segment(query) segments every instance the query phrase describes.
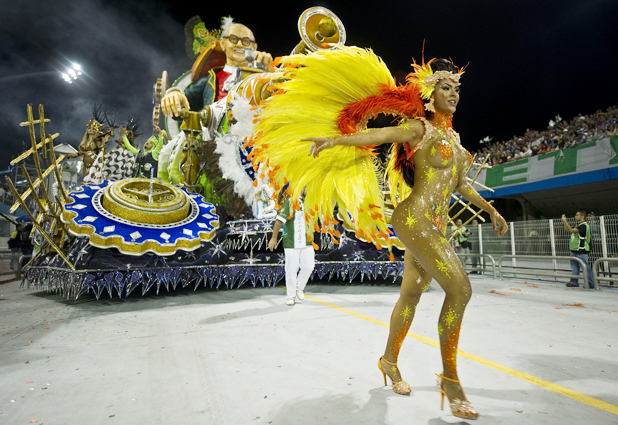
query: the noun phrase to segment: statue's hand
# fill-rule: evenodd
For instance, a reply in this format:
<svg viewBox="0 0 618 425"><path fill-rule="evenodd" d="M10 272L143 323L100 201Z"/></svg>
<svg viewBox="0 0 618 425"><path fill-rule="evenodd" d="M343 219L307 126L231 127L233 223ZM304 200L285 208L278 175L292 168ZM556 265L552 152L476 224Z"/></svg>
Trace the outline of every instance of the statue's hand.
<svg viewBox="0 0 618 425"><path fill-rule="evenodd" d="M265 52L257 51L255 53L255 61L263 65L268 70L273 60L273 58L271 54Z"/></svg>
<svg viewBox="0 0 618 425"><path fill-rule="evenodd" d="M161 103L161 107L164 114L169 117L172 116L178 116L182 108L190 109L189 103L187 97L180 91L175 90L171 91L162 98Z"/></svg>

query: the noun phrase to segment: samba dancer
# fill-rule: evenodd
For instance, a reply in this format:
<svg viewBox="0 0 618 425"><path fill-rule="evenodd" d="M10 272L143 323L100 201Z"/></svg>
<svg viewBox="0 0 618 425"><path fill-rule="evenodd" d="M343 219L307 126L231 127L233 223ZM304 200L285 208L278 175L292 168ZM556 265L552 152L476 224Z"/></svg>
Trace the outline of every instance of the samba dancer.
<svg viewBox="0 0 618 425"><path fill-rule="evenodd" d="M460 142L459 136L452 128L451 121L460 97L459 72L449 60L437 59L424 66L417 66L417 71L409 77L410 83L419 85L426 100L427 119L420 117L403 120L397 127L372 130L339 138L311 138L310 154L317 157L320 151L337 145L366 146L394 143L396 151L394 167L409 175L405 182L414 189L398 206L392 216L392 224L397 236L405 245L404 272L399 300L392 313L389 336L385 352L379 363L380 370L391 378L395 393L410 394L410 387L402 378L397 365L399 351L411 324L421 295L434 278L445 291L446 295L438 323L438 329L444 370L438 379L442 397L447 395L454 416L476 420L478 413L467 399L459 381L456 366L457 347L464 310L471 296L471 286L465 270L445 237L449 200L454 189L475 205L488 213L495 228L499 225L498 235L503 236L508 228L504 220L493 207L486 202L466 180L466 172L473 159Z"/></svg>
<svg viewBox="0 0 618 425"><path fill-rule="evenodd" d="M416 71L408 76L406 85L397 87L383 62L370 51L346 47L330 52L318 52L305 58L298 56L284 57L279 62L291 81L280 84L278 92L267 101L251 141L258 161L269 159L274 183L280 185L290 182L289 191L295 199L306 184L309 188L306 205L310 205L308 227L320 221L331 233L332 209L336 201L341 211L347 209L357 233L380 248L391 243L383 230L386 224L378 181L371 176L378 170L367 171L368 165L373 165L373 156L364 147L393 142L393 155L387 171L392 201L398 205L392 216L392 224L398 238L405 245L404 272L400 296L391 317L390 333L384 355L379 362L380 370L391 378L395 393L410 394L410 386L402 379L397 363L400 348L411 324L420 297L434 278L447 293L437 325L444 368L438 382L442 397L447 395L454 416L475 420L479 414L468 401L459 382L456 366L457 347L464 310L471 296L471 286L463 266L445 237L449 202L454 189L488 214L499 235L504 235L508 229L505 221L495 209L483 199L467 181L466 175L473 158L461 145L458 134L452 129L451 121L459 100L459 80L462 73L450 61L442 59L414 65ZM395 115L402 118L398 126L379 129L366 129L367 120L381 113ZM307 166L300 161L297 152L304 145L289 143L297 136L311 145L308 152L317 159ZM299 110L298 124L291 124L295 106ZM323 107L314 99L328 99L329 103ZM322 137L307 137L309 130ZM330 112L341 104L338 114Z"/></svg>

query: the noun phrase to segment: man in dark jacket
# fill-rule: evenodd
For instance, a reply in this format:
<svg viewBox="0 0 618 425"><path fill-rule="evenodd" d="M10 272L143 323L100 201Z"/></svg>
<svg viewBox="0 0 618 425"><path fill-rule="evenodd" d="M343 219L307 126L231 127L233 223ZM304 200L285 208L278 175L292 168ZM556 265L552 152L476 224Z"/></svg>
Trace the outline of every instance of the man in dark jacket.
<svg viewBox="0 0 618 425"><path fill-rule="evenodd" d="M16 229L12 233L8 241L8 246L11 250L12 253L10 265L10 269L12 270L16 269L19 255L21 251L23 232L23 223L16 223Z"/></svg>

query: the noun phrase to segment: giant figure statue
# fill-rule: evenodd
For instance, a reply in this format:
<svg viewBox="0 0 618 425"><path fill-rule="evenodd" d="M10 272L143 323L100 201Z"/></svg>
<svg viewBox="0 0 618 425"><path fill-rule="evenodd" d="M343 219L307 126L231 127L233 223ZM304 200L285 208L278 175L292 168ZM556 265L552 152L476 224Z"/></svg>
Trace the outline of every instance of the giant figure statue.
<svg viewBox="0 0 618 425"><path fill-rule="evenodd" d="M226 97L232 87L251 74L262 72L269 67L273 59L270 53L255 51L257 44L253 33L246 25L235 23L227 28L221 39L214 42L210 48L205 50L198 58L192 69L192 83L185 88L184 93L178 88L174 87L168 90L161 103L162 109L166 116L178 116L182 107L195 111L200 111L205 106L213 103ZM221 67L221 52L225 58L225 65ZM210 67L208 61L220 66ZM255 57L254 61L250 64L249 59Z"/></svg>
<svg viewBox="0 0 618 425"><path fill-rule="evenodd" d="M198 56L190 73L180 77L161 97L161 110L167 117L167 127L173 140L162 152L159 162L159 176L167 168L170 183L183 185L194 191L200 191L209 201L226 207L228 213L235 218L274 218L276 211L273 197L276 189L269 181L269 172L263 164L254 165L251 161L251 148L247 143L252 133L255 116L264 100L271 95L273 73L267 71L274 60L270 54L257 50L257 43L252 31L243 24L233 23L222 30L221 37L212 39ZM299 19L299 30L302 40L294 51L302 52L331 48L345 42L345 31L341 22L333 13L324 8L312 8L305 11ZM182 119L183 123L180 127L169 118ZM187 26L198 27L190 21Z"/></svg>

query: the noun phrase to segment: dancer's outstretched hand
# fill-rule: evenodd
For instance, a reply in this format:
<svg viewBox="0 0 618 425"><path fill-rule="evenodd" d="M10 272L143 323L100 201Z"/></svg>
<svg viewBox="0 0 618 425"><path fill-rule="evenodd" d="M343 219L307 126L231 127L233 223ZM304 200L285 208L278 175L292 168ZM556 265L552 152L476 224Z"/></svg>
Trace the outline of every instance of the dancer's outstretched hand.
<svg viewBox="0 0 618 425"><path fill-rule="evenodd" d="M310 147L308 155L310 156L313 155L316 159L319 155L319 152L326 149L329 149L335 146L335 139L328 137L318 137L314 138L308 138L300 140L302 141L309 141L313 142Z"/></svg>
<svg viewBox="0 0 618 425"><path fill-rule="evenodd" d="M493 226L493 230L497 230L497 227L499 224L500 228L497 232L498 236L503 236L508 230L508 226L505 220L495 209L493 214L491 214L491 219Z"/></svg>

